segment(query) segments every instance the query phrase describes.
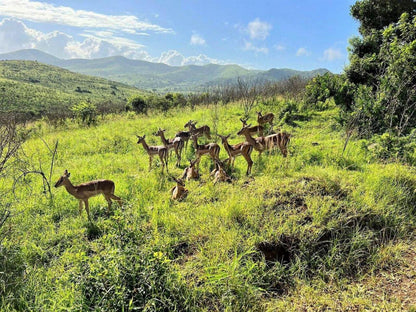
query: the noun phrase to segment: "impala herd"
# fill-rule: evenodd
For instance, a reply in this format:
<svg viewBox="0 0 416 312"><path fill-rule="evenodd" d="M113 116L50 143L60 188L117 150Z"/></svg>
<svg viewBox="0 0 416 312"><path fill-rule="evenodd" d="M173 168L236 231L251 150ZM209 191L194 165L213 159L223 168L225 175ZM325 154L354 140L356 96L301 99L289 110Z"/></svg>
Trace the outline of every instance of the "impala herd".
<svg viewBox="0 0 416 312"><path fill-rule="evenodd" d="M290 140L291 135L285 132L274 133L273 126L274 114L270 113L263 115L258 111L257 121L259 125L253 126L247 123L247 119L239 118L242 123L242 127L236 134L245 136L245 141L239 143L231 146L228 141L230 134L225 136L218 135L221 139L224 148L228 155L227 160L221 161L219 157L220 151L220 146L216 143L198 144L198 137L205 136L209 139L211 139L210 127L206 125L196 128L197 121L189 120L184 127L189 129L189 131L179 131L172 140L165 137L165 129L160 128L153 134L160 137L163 145L157 146L149 146L145 140L146 136L137 136L138 139L137 144L142 144L149 157L149 172L152 166L152 161L155 154L159 157L162 167L162 175L165 167L169 174L168 165L169 151L174 150L177 160L175 165L179 167L181 162L183 148L186 150L189 139L193 140L192 141L195 153L195 159L190 161L189 166L185 168L183 175L179 178L171 177L177 183L170 191L172 200L182 200L187 196L188 191L185 187L185 182L194 179L199 179L200 175L198 169L200 160L203 155L207 155L211 157L216 168L209 175L214 177L214 185L218 182L231 182L231 177L227 175L225 168L225 163L228 162L228 166L234 168L234 161L237 156L242 155L247 163L246 175L250 175L253 163L251 156L253 149L259 152L259 155L266 150L270 150L277 146L280 150L283 156L287 157L287 146ZM75 186L69 181L70 173L66 170L56 183L54 187L64 186L69 193L79 200L79 209L81 215L83 203L84 203L88 218L90 220L88 201L90 197L103 194L108 203L108 212L110 211L112 199L121 204L122 199L114 195L115 185L113 181L109 180L96 180L88 182ZM271 134L264 136L265 124L270 124L270 130ZM257 134L257 138L252 136Z"/></svg>

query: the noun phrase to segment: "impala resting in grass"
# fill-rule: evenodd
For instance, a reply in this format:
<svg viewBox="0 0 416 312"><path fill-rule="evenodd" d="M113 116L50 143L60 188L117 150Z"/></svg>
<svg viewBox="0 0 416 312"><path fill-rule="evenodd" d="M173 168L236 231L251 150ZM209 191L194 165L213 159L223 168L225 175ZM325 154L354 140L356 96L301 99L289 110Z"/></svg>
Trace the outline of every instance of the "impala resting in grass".
<svg viewBox="0 0 416 312"><path fill-rule="evenodd" d="M200 175L197 169L195 168L196 160L190 160L190 165L184 169L183 175L182 175L181 179L186 179L184 180L188 181L192 179L196 180L199 179Z"/></svg>
<svg viewBox="0 0 416 312"><path fill-rule="evenodd" d="M184 128L188 127L192 135L195 135L200 136L204 135L209 139L211 139L210 131L210 127L206 125L196 128L196 126L197 122L195 121L190 120L185 124Z"/></svg>
<svg viewBox="0 0 416 312"><path fill-rule="evenodd" d="M237 156L242 155L245 159L247 163L247 168L246 175L249 175L251 173L251 169L253 164L253 162L251 158L251 154L253 149L253 147L250 143L246 142L242 142L234 145L230 145L228 142L228 139L230 135L226 136L219 135L221 139L225 149L227 152L229 156L228 161L229 165L234 166L234 161Z"/></svg>
<svg viewBox="0 0 416 312"><path fill-rule="evenodd" d="M202 145L199 145L197 139L198 141L198 139L197 135L192 135L191 138L193 141L194 146L195 150L196 162L199 166L200 158L204 155L209 155L215 162L215 160L219 160L220 146L216 143L210 143Z"/></svg>
<svg viewBox="0 0 416 312"><path fill-rule="evenodd" d="M173 139L166 139L164 133L167 130L159 128L157 132L153 134L156 136L160 136L163 144L168 150L168 151L173 149L174 150L177 157L177 159L176 166L180 166L180 165L182 150L184 146L184 142L180 137L176 137Z"/></svg>
<svg viewBox="0 0 416 312"><path fill-rule="evenodd" d="M137 136L138 140L137 144L141 143L148 154L149 156L149 172L152 164L152 160L154 155L158 155L161 161L162 167L162 174L164 170L165 165L168 173L168 151L166 147L164 146L148 146L146 142L145 141L145 135L143 136Z"/></svg>
<svg viewBox="0 0 416 312"><path fill-rule="evenodd" d="M261 125L256 125L258 126L253 126L249 128L250 135L256 134L260 137L264 135L264 127ZM245 119L241 118L240 119L241 123L242 121L243 127L247 125L247 122L248 118Z"/></svg>
<svg viewBox="0 0 416 312"><path fill-rule="evenodd" d="M185 184L183 180L181 179L177 179L173 177L172 177L176 183L176 187L175 185L171 190L172 195L171 198L172 200L176 200L180 201L184 199L185 199L188 194L188 190L185 188Z"/></svg>
<svg viewBox="0 0 416 312"><path fill-rule="evenodd" d="M230 176L228 176L224 168L224 164L219 160L216 159L215 162L215 169L211 172L210 176L214 176L214 184L216 184L218 182L227 182L231 183L232 181Z"/></svg>
<svg viewBox="0 0 416 312"><path fill-rule="evenodd" d="M259 125L262 125L268 123L271 125L269 126L273 126L274 114L272 113L268 113L264 115L263 116L261 112L257 112L258 115L257 120Z"/></svg>
<svg viewBox="0 0 416 312"><path fill-rule="evenodd" d="M79 200L79 212L81 216L83 203L84 203L88 218L90 220L89 206L88 201L89 198L100 194L103 194L108 203L108 212L109 214L112 203L112 199L117 201L121 205L122 199L114 194L115 189L115 185L113 181L109 180L96 180L88 182L75 186L69 181L70 174L66 169L64 173L55 184L56 188L61 186L65 187L68 193L69 193Z"/></svg>

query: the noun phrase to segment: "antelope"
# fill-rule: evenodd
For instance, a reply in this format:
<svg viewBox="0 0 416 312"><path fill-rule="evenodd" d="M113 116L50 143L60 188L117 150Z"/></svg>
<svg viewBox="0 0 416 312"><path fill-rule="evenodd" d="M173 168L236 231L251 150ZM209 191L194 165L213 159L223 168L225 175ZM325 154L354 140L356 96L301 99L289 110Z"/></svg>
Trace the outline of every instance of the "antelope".
<svg viewBox="0 0 416 312"><path fill-rule="evenodd" d="M171 199L180 201L184 199L185 199L188 194L188 190L185 188L185 184L183 180L181 179L177 179L172 176L172 177L175 181L177 183L170 191L172 194Z"/></svg>
<svg viewBox="0 0 416 312"><path fill-rule="evenodd" d="M285 132L281 132L276 134L270 135L266 137L265 138L266 147L270 150L275 146L278 146L283 156L283 157L287 157L287 145L290 141L290 136L292 135Z"/></svg>
<svg viewBox="0 0 416 312"><path fill-rule="evenodd" d="M193 141L194 146L195 150L196 162L199 166L200 158L204 155L209 155L215 162L215 159L219 160L220 146L216 143L210 143L202 145L198 145L198 139L197 135L192 135L191 138Z"/></svg>
<svg viewBox="0 0 416 312"><path fill-rule="evenodd" d="M149 156L149 172L152 164L152 160L154 155L158 155L161 161L162 165L162 174L164 170L165 165L168 173L168 151L166 147L164 146L148 146L146 142L145 141L145 135L141 136L143 137L137 135L138 140L137 145L141 143L148 154Z"/></svg>
<svg viewBox="0 0 416 312"><path fill-rule="evenodd" d="M79 210L80 216L82 212L83 202L85 205L85 209L89 220L91 220L90 217L88 199L91 197L101 194L103 194L108 203L108 207L107 211L109 214L112 203L111 199L115 200L121 205L122 199L114 194L115 188L115 183L110 180L97 180L91 181L74 186L69 179L70 174L66 169L63 174L54 185L57 188L63 186L66 188L67 192L79 200Z"/></svg>
<svg viewBox="0 0 416 312"><path fill-rule="evenodd" d="M181 131L175 134L175 138L180 138L185 144L185 149L187 148L188 142L191 136L191 132L189 131Z"/></svg>
<svg viewBox="0 0 416 312"><path fill-rule="evenodd" d="M259 156L266 148L266 144L265 139L264 137L253 138L250 134L249 129L251 127L250 123L249 125L244 126L239 130L237 134L240 135L244 135L246 139L246 142L253 146L254 149L259 152Z"/></svg>
<svg viewBox="0 0 416 312"><path fill-rule="evenodd" d="M199 179L200 175L197 169L195 168L196 160L192 161L191 159L190 161L190 165L184 169L183 175L182 175L181 179L186 179L184 180L188 181L192 179L196 179L195 180Z"/></svg>
<svg viewBox="0 0 416 312"><path fill-rule="evenodd" d="M184 142L180 137L176 137L173 139L166 139L164 133L167 130L159 128L157 132L153 134L156 136L160 136L163 144L168 150L174 149L177 159L176 166L180 166L180 165L182 150L184 146Z"/></svg>
<svg viewBox="0 0 416 312"><path fill-rule="evenodd" d="M227 175L226 171L224 169L224 165L221 161L216 159L215 162L215 169L211 172L210 176L214 176L214 184L216 184L218 182L227 182L231 183L232 182L231 177Z"/></svg>
<svg viewBox="0 0 416 312"><path fill-rule="evenodd" d="M253 126L249 128L250 135L257 133L258 136L260 137L264 135L264 127L261 125L256 125L258 126ZM242 123L244 127L245 125L246 127L248 118L245 119L241 118L240 119L240 120Z"/></svg>
<svg viewBox="0 0 416 312"><path fill-rule="evenodd" d="M253 149L253 147L250 143L246 142L242 142L234 145L230 145L228 142L228 137L229 139L230 135L226 136L219 135L221 139L225 149L227 152L229 156L228 160L228 164L232 167L234 166L234 161L237 156L242 155L245 159L247 163L247 168L246 175L249 175L251 173L251 169L253 164L253 162L251 158L251 154Z"/></svg>
<svg viewBox="0 0 416 312"><path fill-rule="evenodd" d="M204 135L209 139L211 139L210 130L209 126L205 125L201 127L197 128L196 127L197 122L195 121L190 120L185 124L184 128L188 127L192 135L195 135L200 136Z"/></svg>
<svg viewBox="0 0 416 312"><path fill-rule="evenodd" d="M274 113L268 113L264 115L263 116L261 112L257 112L258 117L257 118L258 124L261 125L268 123L271 125L269 126L273 126Z"/></svg>

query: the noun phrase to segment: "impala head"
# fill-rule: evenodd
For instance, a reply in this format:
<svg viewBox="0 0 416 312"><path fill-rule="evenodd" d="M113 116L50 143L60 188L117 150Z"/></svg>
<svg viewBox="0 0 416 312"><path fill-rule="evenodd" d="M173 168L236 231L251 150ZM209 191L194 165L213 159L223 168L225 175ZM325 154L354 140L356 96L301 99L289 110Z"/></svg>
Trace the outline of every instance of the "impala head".
<svg viewBox="0 0 416 312"><path fill-rule="evenodd" d="M180 178L176 178L172 176L171 177L172 179L181 186L184 187L185 187L185 182Z"/></svg>
<svg viewBox="0 0 416 312"><path fill-rule="evenodd" d="M138 140L137 143L138 144L142 143L144 141L145 137L145 135L141 136L143 137L137 135Z"/></svg>
<svg viewBox="0 0 416 312"><path fill-rule="evenodd" d="M230 136L230 134L226 136L223 136L219 134L217 135L221 138L222 142L222 143L226 143L228 139Z"/></svg>
<svg viewBox="0 0 416 312"><path fill-rule="evenodd" d="M238 132L237 135L242 135L248 131L248 128L252 127L251 126L251 124L247 125L246 125L241 128Z"/></svg>
<svg viewBox="0 0 416 312"><path fill-rule="evenodd" d="M162 136L166 130L164 129L159 128L157 132L154 133L155 136Z"/></svg>
<svg viewBox="0 0 416 312"><path fill-rule="evenodd" d="M66 170L65 169L64 173L58 180L55 184L54 186L57 188L58 187L62 186L66 180L68 180L70 176L70 173Z"/></svg>
<svg viewBox="0 0 416 312"><path fill-rule="evenodd" d="M184 126L185 128L189 127L194 124L192 120L189 120Z"/></svg>

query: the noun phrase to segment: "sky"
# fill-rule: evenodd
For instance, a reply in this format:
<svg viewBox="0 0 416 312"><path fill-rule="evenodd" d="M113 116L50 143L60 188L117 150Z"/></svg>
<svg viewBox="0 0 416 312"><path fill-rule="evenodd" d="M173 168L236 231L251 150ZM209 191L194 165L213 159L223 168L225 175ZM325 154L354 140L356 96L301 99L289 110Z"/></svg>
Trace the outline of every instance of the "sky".
<svg viewBox="0 0 416 312"><path fill-rule="evenodd" d="M79 0L67 1L59 0L43 1L21 0L0 0L0 53L6 53L22 49L35 48L64 59L75 58L97 58L120 55L130 58L163 63L174 66L188 65L223 64L237 64L249 69L267 70L273 68L289 68L299 70L311 70L319 68L326 68L335 73L341 73L348 63L348 55L347 48L351 37L358 36L358 23L349 15L350 7L357 0L186 0L182 1L164 0Z"/></svg>

